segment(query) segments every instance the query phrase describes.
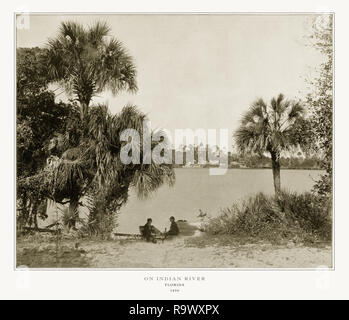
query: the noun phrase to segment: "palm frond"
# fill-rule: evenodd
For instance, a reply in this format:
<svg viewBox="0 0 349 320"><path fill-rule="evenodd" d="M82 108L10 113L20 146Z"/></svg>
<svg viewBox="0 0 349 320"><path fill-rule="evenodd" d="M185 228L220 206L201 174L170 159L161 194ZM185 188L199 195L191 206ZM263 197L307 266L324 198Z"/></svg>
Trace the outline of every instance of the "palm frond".
<svg viewBox="0 0 349 320"><path fill-rule="evenodd" d="M139 111L137 107L135 105L127 104L122 110L115 118L115 128L118 132L120 134L123 130L130 129L134 129L138 131L140 134L143 130L143 124L146 119L146 115Z"/></svg>
<svg viewBox="0 0 349 320"><path fill-rule="evenodd" d="M277 113L281 113L280 107L282 106L282 103L284 99L284 95L280 93L277 98L273 97L271 100L270 105L273 111Z"/></svg>
<svg viewBox="0 0 349 320"><path fill-rule="evenodd" d="M175 179L175 175L173 170L170 166L166 165L159 165L152 163L148 165L141 165L139 169L135 173L133 178L132 183L136 190L139 198L145 198L152 194L156 190L162 185L166 182L169 186L173 186Z"/></svg>
<svg viewBox="0 0 349 320"><path fill-rule="evenodd" d="M54 193L59 196L60 199L65 197L70 198L70 195L74 193L78 193L82 190L80 190L83 186L84 177L85 173L84 163L80 159L74 160L69 160L59 159L57 165L52 166L53 175L53 179Z"/></svg>
<svg viewBox="0 0 349 320"><path fill-rule="evenodd" d="M73 208L71 211L69 207L62 207L64 208L58 207L59 210L61 214L61 219L63 226L64 226L70 229L70 228L75 227L77 221L81 222L80 221L79 216L79 211L78 207Z"/></svg>
<svg viewBox="0 0 349 320"><path fill-rule="evenodd" d="M62 22L62 23L59 30L60 35L60 39L63 44L66 40L66 43L70 43L74 44L78 41L80 42L85 40L85 34L86 32L82 25L76 22L72 21L65 21L67 22Z"/></svg>
<svg viewBox="0 0 349 320"><path fill-rule="evenodd" d="M305 110L303 106L298 102L293 104L292 104L290 112L288 113L288 117L291 118L296 118L301 116L304 115Z"/></svg>
<svg viewBox="0 0 349 320"><path fill-rule="evenodd" d="M301 118L304 114L304 108L299 104L285 99L284 95L280 94L277 98L272 98L270 104L269 108L264 101L260 99L253 103L248 112L246 112L241 121L240 126L234 135L237 145L241 152L260 153L272 150L290 150L296 146L296 139L294 139L294 133L293 129L296 125L297 119Z"/></svg>
<svg viewBox="0 0 349 320"><path fill-rule="evenodd" d="M265 119L266 115L266 106L263 101L263 100L260 99L253 103L249 110L243 117L241 123L244 125L253 125L257 123L261 122Z"/></svg>
<svg viewBox="0 0 349 320"><path fill-rule="evenodd" d="M256 129L252 127L241 126L235 133L235 135L234 135L236 143L238 147L242 153L249 152L253 153L252 152L256 151L256 150L259 145L257 140L261 137L257 134L259 133L253 129Z"/></svg>
<svg viewBox="0 0 349 320"><path fill-rule="evenodd" d="M136 69L132 57L128 53L121 42L114 38L111 38L109 42L105 42L102 53L100 57L100 63L96 67L96 71L99 75L96 82L98 87L97 93L105 89L109 89L113 94L117 94L121 90L127 90L131 92L137 92L136 73Z"/></svg>
<svg viewBox="0 0 349 320"><path fill-rule="evenodd" d="M88 42L92 44L92 46L96 46L96 47L102 44L104 39L103 38L108 35L110 31L110 27L108 26L106 22L96 22L95 24L91 26L88 30L87 35Z"/></svg>

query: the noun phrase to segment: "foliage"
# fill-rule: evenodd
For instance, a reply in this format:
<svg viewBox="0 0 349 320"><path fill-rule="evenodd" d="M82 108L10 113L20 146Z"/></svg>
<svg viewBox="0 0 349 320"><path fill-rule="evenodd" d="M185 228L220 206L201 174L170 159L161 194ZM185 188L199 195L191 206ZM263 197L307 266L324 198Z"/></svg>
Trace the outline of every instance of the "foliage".
<svg viewBox="0 0 349 320"><path fill-rule="evenodd" d="M89 198L88 203L89 215L87 220L83 222L82 228L79 229L79 233L80 237L85 237L98 236L103 239L109 239L115 227L117 227L117 217L118 211L121 205L115 201L108 201L106 194L102 192L99 196L97 195L93 197ZM125 192L123 196L128 195Z"/></svg>
<svg viewBox="0 0 349 320"><path fill-rule="evenodd" d="M89 195L95 198L106 212L115 211L126 201L129 187L134 185L140 197L147 196L165 182L172 184L174 180L174 176L171 166L151 164L132 164L126 165L121 162L120 154L123 143L119 138L122 131L131 128L142 133L145 116L134 106L125 106L120 113L115 115L110 114L106 106L98 105L91 108L85 122L77 121L70 124L75 127L56 138L54 149L61 153L61 157L56 159L52 169L55 178L54 183L55 198L59 200L70 198L72 194L76 194L78 200L85 195ZM80 131L86 131L86 138L81 135L77 140L79 144L75 144L74 134ZM101 196L101 200L96 199Z"/></svg>
<svg viewBox="0 0 349 320"><path fill-rule="evenodd" d="M322 198L309 192L303 193L301 194L284 192L282 196L277 200L277 204L281 211L284 212L288 223L297 225L308 234L314 234L321 239L329 240L331 239L332 223L332 212L331 201Z"/></svg>
<svg viewBox="0 0 349 320"><path fill-rule="evenodd" d="M16 78L17 92L17 98L21 98L30 95L34 94L38 94L43 91L46 91L48 84L50 80L47 74L47 69L44 62L45 58L46 50L38 47L32 48L18 48L16 51L16 66L17 74Z"/></svg>
<svg viewBox="0 0 349 320"><path fill-rule="evenodd" d="M274 196L267 196L261 193L255 195L250 197L241 203L235 203L229 208L221 209L221 213L218 217L210 218L203 226L204 230L213 235L220 234L234 235L241 234L245 237L247 236L273 241L280 241L283 239L292 239L297 241L322 240L331 240L331 206L330 202L311 193L298 194L282 191L278 197Z"/></svg>
<svg viewBox="0 0 349 320"><path fill-rule="evenodd" d="M53 93L47 89L48 80L43 63L44 50L37 48L19 48L17 51L17 121L16 125L17 155L17 193L18 225L20 228L26 224L37 226L37 217L46 218L46 213L47 197L50 195L47 188L49 184L47 173L43 171L46 164L46 160L49 154L49 142L56 133L64 131L64 123L69 115L71 106L67 104L55 102L55 98Z"/></svg>
<svg viewBox="0 0 349 320"><path fill-rule="evenodd" d="M282 150L291 151L293 147L298 146L301 142L296 139L294 132L296 126L304 113L303 107L297 102L292 102L284 99L284 97L281 93L277 98L272 99L269 106L261 99L254 102L248 112L244 115L239 128L235 134L236 142L241 152L247 152L261 154L275 150L281 152Z"/></svg>
<svg viewBox="0 0 349 320"><path fill-rule="evenodd" d="M50 78L58 82L65 88L67 92L74 94L80 103L81 109L81 116L84 117L88 111L88 107L91 100L94 95L108 89L110 89L114 95L121 90L137 91L136 78L136 70L132 58L127 52L120 41L114 38L109 35L110 29L106 23L98 22L87 28L78 23L70 21L62 23L57 37L48 41L48 48L46 58Z"/></svg>
<svg viewBox="0 0 349 320"><path fill-rule="evenodd" d="M55 132L62 130L64 123L70 112L70 105L62 103L55 103L55 98L53 92L47 90L47 78L44 77L44 69L42 62L43 50L38 48L19 48L17 51L17 158L18 162L17 173L20 176L25 176L36 172L45 165L48 154L47 144Z"/></svg>
<svg viewBox="0 0 349 320"><path fill-rule="evenodd" d="M307 104L311 113L312 129L312 134L314 138L313 145L316 151L323 155L322 164L322 168L326 170L326 174L315 184L314 190L321 195L330 195L332 190L332 170L333 162L332 158L333 140L333 19L332 15L325 15L322 17L317 17L313 24L313 32L311 39L314 47L322 53L324 57L324 62L320 65L319 76L310 83L313 88L313 92L307 96ZM317 23L318 19L324 19L322 24Z"/></svg>
<svg viewBox="0 0 349 320"><path fill-rule="evenodd" d="M242 167L251 168L271 168L271 158L264 155L255 155L251 154L251 155L240 156L238 157L234 157L235 160L231 160L229 157L229 167L238 168ZM280 156L280 167L286 169L320 169L319 164L320 160L317 156L312 156L304 158L291 156L292 157L288 157Z"/></svg>

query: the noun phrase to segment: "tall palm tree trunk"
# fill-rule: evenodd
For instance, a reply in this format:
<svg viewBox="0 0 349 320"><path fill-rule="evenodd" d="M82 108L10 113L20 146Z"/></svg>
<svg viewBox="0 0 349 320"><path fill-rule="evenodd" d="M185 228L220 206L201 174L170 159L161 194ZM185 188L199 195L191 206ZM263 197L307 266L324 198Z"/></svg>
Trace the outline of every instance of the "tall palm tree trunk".
<svg viewBox="0 0 349 320"><path fill-rule="evenodd" d="M85 120L88 113L88 109L89 103L84 102L80 102L80 116L82 121L84 121Z"/></svg>
<svg viewBox="0 0 349 320"><path fill-rule="evenodd" d="M269 153L271 153L272 165L273 176L275 193L277 195L279 195L281 190L281 186L280 167L280 153L278 152L273 151Z"/></svg>

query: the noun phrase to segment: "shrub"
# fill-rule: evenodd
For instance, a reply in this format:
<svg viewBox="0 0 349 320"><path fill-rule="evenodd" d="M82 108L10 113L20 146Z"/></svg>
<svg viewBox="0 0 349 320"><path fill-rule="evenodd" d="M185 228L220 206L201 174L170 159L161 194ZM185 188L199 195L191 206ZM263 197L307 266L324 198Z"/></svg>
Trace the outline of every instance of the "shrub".
<svg viewBox="0 0 349 320"><path fill-rule="evenodd" d="M274 196L268 196L262 193L259 193L239 203L235 203L229 208L221 209L220 214L216 217L210 219L201 227L208 233L214 235L222 234L251 236L276 242L285 239L291 239L299 241L319 240L331 240L331 201L328 199L321 198L311 193L306 193L300 194L283 191L278 197Z"/></svg>
<svg viewBox="0 0 349 320"><path fill-rule="evenodd" d="M332 208L331 199L326 197L319 196L309 192L300 194L294 193L283 192L281 196L277 201L280 208L286 215L289 224L294 224L298 225L306 232L317 236L322 239L328 240L331 239L332 229L332 214L331 216Z"/></svg>

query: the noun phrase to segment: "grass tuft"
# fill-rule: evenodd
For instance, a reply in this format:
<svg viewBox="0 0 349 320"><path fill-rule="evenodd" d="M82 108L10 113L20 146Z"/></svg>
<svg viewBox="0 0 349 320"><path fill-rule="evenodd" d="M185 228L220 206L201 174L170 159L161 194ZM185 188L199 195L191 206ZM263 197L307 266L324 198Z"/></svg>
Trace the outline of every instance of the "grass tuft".
<svg viewBox="0 0 349 320"><path fill-rule="evenodd" d="M298 194L294 192L289 192L283 191L278 197L274 196L268 196L262 193L257 194L248 198L240 203L235 203L231 207L222 209L217 217L211 218L202 225L202 229L210 235L230 235L254 238L255 239L267 240L273 243L281 243L286 240L291 240L295 242L314 243L320 241L330 241L332 236L332 210L331 199L320 198L312 193L306 193Z"/></svg>

